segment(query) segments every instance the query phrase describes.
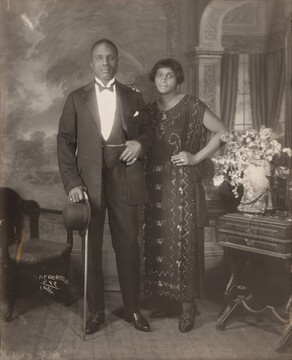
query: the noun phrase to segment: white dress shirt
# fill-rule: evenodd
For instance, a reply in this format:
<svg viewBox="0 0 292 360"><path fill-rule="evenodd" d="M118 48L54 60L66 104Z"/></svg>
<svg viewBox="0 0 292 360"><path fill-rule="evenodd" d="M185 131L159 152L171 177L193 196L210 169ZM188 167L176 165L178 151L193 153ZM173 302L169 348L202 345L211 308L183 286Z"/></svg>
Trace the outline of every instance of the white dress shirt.
<svg viewBox="0 0 292 360"><path fill-rule="evenodd" d="M111 79L106 86L97 78L95 76L95 89L98 107L101 127L101 132L104 139L106 140L109 138L113 125L115 117L116 107L116 85L114 84L112 92L108 90L104 90L100 92L99 87L96 83L100 84L103 87L108 88L115 82L115 78Z"/></svg>

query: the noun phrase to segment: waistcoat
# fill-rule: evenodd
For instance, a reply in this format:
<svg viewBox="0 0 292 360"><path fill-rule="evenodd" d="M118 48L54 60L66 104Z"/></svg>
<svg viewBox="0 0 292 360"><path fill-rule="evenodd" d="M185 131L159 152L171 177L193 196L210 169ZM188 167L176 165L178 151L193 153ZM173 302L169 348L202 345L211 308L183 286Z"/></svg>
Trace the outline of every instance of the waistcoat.
<svg viewBox="0 0 292 360"><path fill-rule="evenodd" d="M102 146L103 152L103 167L109 168L115 165L120 162L119 158L125 148L125 145L121 146L112 146L115 145L120 145L125 144L127 139L127 135L123 129L121 113L119 106L117 106L115 117L112 129L108 140L102 139L103 148Z"/></svg>

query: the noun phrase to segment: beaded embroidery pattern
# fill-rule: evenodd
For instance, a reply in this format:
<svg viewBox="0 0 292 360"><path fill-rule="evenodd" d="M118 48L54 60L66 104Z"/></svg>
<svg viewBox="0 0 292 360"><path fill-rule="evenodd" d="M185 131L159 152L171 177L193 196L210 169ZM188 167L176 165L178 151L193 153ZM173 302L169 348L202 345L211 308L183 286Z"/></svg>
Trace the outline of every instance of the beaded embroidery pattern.
<svg viewBox="0 0 292 360"><path fill-rule="evenodd" d="M206 130L202 122L205 106L199 99L187 95L171 109L164 112L159 110L156 103L150 103L148 107L152 125L156 135L153 153L148 157L147 170L147 180L150 192L150 203L145 206L145 220L146 224L145 231L145 293L164 295L179 300L188 300L194 297L198 287L197 274L194 275L197 264L196 242L197 232L196 228L197 206L196 187L194 183L194 168L189 166L179 167L172 164L169 159L171 154L186 150L194 153L204 146L206 139ZM159 149L166 152L167 156L163 160L163 155L159 155ZM195 282L195 287L191 284Z"/></svg>

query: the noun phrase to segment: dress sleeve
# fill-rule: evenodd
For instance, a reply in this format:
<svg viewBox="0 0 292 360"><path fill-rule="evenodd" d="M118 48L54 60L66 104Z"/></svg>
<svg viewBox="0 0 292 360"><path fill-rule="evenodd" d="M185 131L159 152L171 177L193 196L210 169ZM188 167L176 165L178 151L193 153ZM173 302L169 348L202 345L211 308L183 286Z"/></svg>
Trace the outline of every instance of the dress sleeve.
<svg viewBox="0 0 292 360"><path fill-rule="evenodd" d="M188 128L186 146L186 150L193 154L195 154L205 147L209 140L211 135L210 131L204 126L203 120L206 108L209 108L203 101L197 98L192 97L190 102L191 110L189 114ZM213 171L213 164L211 160L207 158L199 164L195 165L193 170L195 179L200 179L212 177Z"/></svg>
<svg viewBox="0 0 292 360"><path fill-rule="evenodd" d="M199 99L194 97L190 97L189 106L187 113L188 118L186 122L186 137L185 142L186 150L194 154L196 153L206 145L207 141L208 131L203 123L203 119L206 107L207 107L205 103Z"/></svg>

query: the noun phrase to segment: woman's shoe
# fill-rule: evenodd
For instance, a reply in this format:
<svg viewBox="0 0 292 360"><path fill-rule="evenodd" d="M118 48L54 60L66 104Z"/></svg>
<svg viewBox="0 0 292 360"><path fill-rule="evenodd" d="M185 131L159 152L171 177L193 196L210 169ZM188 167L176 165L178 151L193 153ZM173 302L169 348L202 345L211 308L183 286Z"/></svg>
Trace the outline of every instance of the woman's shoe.
<svg viewBox="0 0 292 360"><path fill-rule="evenodd" d="M183 303L182 308L182 314L179 323L179 330L183 333L191 331L193 329L196 315L197 315L197 311L196 307L194 303Z"/></svg>

